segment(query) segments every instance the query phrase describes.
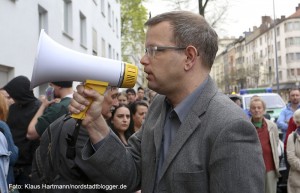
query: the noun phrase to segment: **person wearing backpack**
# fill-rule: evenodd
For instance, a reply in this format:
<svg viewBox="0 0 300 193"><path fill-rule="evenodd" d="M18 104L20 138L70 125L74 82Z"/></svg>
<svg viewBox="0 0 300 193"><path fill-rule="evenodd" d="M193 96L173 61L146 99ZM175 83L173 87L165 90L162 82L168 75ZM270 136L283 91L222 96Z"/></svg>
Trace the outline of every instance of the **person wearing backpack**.
<svg viewBox="0 0 300 193"><path fill-rule="evenodd" d="M31 180L32 184L41 186L44 185L49 185L50 188L34 190L32 191L40 193L43 192L57 193L61 192L65 193L72 192L100 192L104 189L92 189L93 185L98 184L92 179L87 177L88 176L84 171L88 171L89 173L98 172L92 168L88 168L82 159L81 151L83 147L89 140L89 136L86 130L82 127L75 128L78 124L76 119L71 118L70 115L63 115L49 126L40 138L40 145L37 149L34 158L32 166L32 175ZM106 92L104 95L104 99L101 113L107 121L112 115L111 110L114 106L118 106L118 87L108 87ZM51 185L84 185L86 186L82 190L76 189L52 189L51 190ZM70 139L76 138L74 147L69 144ZM74 157L69 157L69 151L73 149L75 150ZM78 129L78 133L76 135L76 129Z"/></svg>
<svg viewBox="0 0 300 193"><path fill-rule="evenodd" d="M300 191L300 141L300 109L299 109L295 111L293 115L293 119L296 125L297 125L297 129L291 133L288 137L286 150L287 154L287 159L290 166L290 168L288 180L288 192L291 193L299 193Z"/></svg>
<svg viewBox="0 0 300 193"><path fill-rule="evenodd" d="M42 104L31 121L28 127L27 135L26 137L30 140L38 139L43 133L50 124L57 119L68 112L68 106L72 97L73 91L72 84L73 86L73 81L63 81L59 82L51 82L50 85L54 90L54 97L55 99L48 101L46 97L42 99ZM57 103L57 99L59 100Z"/></svg>

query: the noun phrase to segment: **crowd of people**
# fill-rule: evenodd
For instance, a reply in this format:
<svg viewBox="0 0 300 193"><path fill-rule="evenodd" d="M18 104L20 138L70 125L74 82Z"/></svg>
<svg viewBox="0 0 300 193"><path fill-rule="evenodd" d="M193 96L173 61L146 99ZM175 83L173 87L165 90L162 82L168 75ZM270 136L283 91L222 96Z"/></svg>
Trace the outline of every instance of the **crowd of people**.
<svg viewBox="0 0 300 193"><path fill-rule="evenodd" d="M225 95L220 92L209 74L218 50L218 35L202 16L188 11L173 11L160 14L148 20L144 25L147 29L145 43L145 53L140 61L147 76L149 92L147 97L144 88L130 88L123 92L119 92L119 88L109 86L103 95L92 89L88 89L79 84L74 92L70 81L48 83L53 89L55 98L49 100L44 96L36 98L30 88L30 80L24 76L17 76L0 89L0 159L1 170L0 177L1 193L6 193L12 184L19 184L23 188L9 189L10 192L31 192L31 188L24 188L24 185L33 183L32 163L35 161L36 149L43 141L46 131L50 129L61 129L57 147L59 158L58 174L53 180L57 185L70 184L100 184L114 187L122 184L123 189L114 189L110 192L140 192L144 193L169 192L191 193L195 192L212 193L226 192L235 193L275 193L278 179L280 177L278 147L279 141L278 126L282 131L280 120L284 121L288 128L285 136L287 161L290 165L288 188L290 193L299 192L300 150L300 114L299 105L300 97L299 90L291 91L289 103L276 124L264 117L266 107L265 103L260 97L252 97L250 104L250 118ZM78 126L78 136L73 159L66 156L68 139ZM83 113L86 108L85 117L81 122L66 115ZM81 189L76 192L106 192L106 190ZM75 190L65 189L56 189L48 192L75 192Z"/></svg>
<svg viewBox="0 0 300 193"><path fill-rule="evenodd" d="M299 182L300 172L300 155L299 153L300 149L296 147L300 144L298 138L300 131L300 92L299 88L295 87L290 89L289 94L289 100L285 108L281 112L276 122L270 121L270 117L266 112L266 104L263 99L256 95L252 96L249 106L249 111L244 111L256 128L259 137L263 152L263 156L266 168L265 193L278 192L277 187L278 189L277 183L279 183L279 178L282 178L281 182L287 180L287 193L295 193L300 190ZM239 106L241 106L241 99L236 95L234 96L230 96L231 100ZM280 163L283 160L286 170L279 171ZM283 133L280 138L279 132ZM285 188L280 192L285 192Z"/></svg>
<svg viewBox="0 0 300 193"><path fill-rule="evenodd" d="M35 151L39 145L41 137L50 124L62 116L68 113L68 106L73 96L73 82L69 81L53 82L49 83L53 96L50 100L46 95L42 95L37 99L30 89L30 80L24 76L17 76L0 89L0 137L1 141L0 154L1 159L0 163L1 167L0 193L13 192L31 192L29 188L24 187L31 184L31 167ZM123 143L125 146L130 136L140 128L148 109L150 101L145 97L144 88L138 87L138 97L134 89L129 89L125 92L119 92L117 88L113 88L108 92L106 99L107 107L103 110L102 115L106 118L107 122ZM12 190L15 184L20 185L21 188ZM126 95L129 91L133 93L133 96ZM128 102L130 97L131 103Z"/></svg>

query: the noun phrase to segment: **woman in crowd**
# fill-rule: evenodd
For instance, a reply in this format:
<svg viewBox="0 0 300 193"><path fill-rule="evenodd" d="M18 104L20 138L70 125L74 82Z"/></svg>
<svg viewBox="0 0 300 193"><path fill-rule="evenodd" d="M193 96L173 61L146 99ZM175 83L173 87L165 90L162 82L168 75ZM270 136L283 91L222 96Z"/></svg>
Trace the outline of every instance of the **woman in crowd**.
<svg viewBox="0 0 300 193"><path fill-rule="evenodd" d="M266 170L265 177L265 193L275 193L277 188L277 181L280 176L279 169L279 159L278 150L279 138L278 129L275 123L269 120L264 117L266 106L265 102L259 97L253 97L250 102L251 121L256 128L259 138L263 152L263 157L265 165Z"/></svg>
<svg viewBox="0 0 300 193"><path fill-rule="evenodd" d="M125 92L122 92L118 93L118 98L117 96L119 104L123 104L128 105L128 101L127 96Z"/></svg>
<svg viewBox="0 0 300 193"><path fill-rule="evenodd" d="M112 129L115 133L120 139L124 145L127 145L128 138L134 133L133 128L133 123L131 114L128 106L124 104L121 104L115 108L112 112L112 116L109 121L109 124Z"/></svg>
<svg viewBox="0 0 300 193"><path fill-rule="evenodd" d="M291 133L288 137L286 150L287 154L287 159L290 166L288 181L288 192L291 193L299 193L300 191L300 109L299 109L295 111L293 115L293 119L297 127L296 130Z"/></svg>
<svg viewBox="0 0 300 193"><path fill-rule="evenodd" d="M14 143L12 135L9 127L6 123L7 118L8 114L8 106L6 98L1 94L0 95L0 129L3 133L6 139L8 146L8 151L10 152L9 171L8 169L7 182L9 184L14 184L14 178L13 167L16 162L18 158L18 150L17 146Z"/></svg>

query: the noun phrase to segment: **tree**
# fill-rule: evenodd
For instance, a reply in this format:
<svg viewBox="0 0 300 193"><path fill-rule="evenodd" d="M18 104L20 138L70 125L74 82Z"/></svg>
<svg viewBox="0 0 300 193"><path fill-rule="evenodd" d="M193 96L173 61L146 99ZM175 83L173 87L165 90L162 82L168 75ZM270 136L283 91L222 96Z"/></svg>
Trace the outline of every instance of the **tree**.
<svg viewBox="0 0 300 193"><path fill-rule="evenodd" d="M124 61L129 61L129 60L131 56L135 57L141 53L144 47L144 39L145 37L144 24L147 19L147 12L146 8L142 5L143 0L132 0L128 1L122 0L121 3L121 35L122 39L121 43L122 51L122 57Z"/></svg>
<svg viewBox="0 0 300 193"><path fill-rule="evenodd" d="M223 22L226 18L226 13L228 9L229 5L228 0L197 0L198 4L198 8L197 12L204 17L205 17L212 27L217 27L217 24ZM173 10L188 10L197 11L192 9L196 8L194 7L196 0L166 0L164 1L168 1L170 5L175 9Z"/></svg>

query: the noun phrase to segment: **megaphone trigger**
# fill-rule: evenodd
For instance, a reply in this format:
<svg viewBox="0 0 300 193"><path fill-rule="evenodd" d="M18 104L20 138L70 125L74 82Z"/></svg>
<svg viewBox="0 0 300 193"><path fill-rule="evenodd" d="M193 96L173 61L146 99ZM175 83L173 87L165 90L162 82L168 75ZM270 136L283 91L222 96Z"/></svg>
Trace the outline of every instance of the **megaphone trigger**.
<svg viewBox="0 0 300 193"><path fill-rule="evenodd" d="M107 82L100 81L94 80L86 80L84 86L87 89L92 89L96 91L100 94L103 95L105 92L107 88L109 83ZM88 111L89 105L85 110L78 114L72 114L71 117L74 117L72 118L83 120L85 117L87 109ZM92 102L92 99L89 99L91 105Z"/></svg>

